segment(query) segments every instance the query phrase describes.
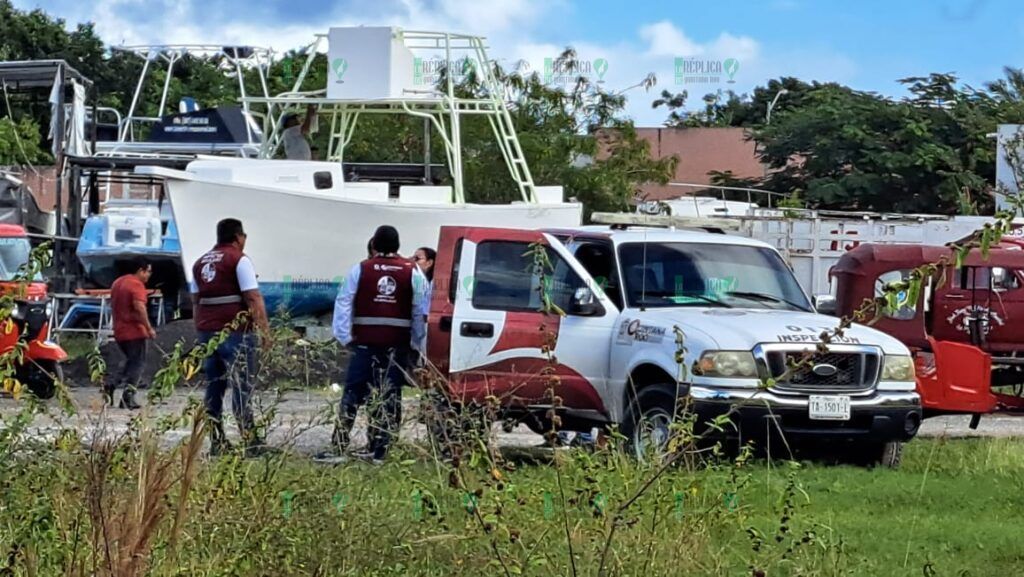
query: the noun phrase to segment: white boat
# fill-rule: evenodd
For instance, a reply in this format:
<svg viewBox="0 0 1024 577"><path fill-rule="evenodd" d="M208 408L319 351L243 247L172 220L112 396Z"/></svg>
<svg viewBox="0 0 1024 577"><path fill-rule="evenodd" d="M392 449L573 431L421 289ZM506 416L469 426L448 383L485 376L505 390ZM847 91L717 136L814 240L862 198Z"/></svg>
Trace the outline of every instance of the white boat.
<svg viewBox="0 0 1024 577"><path fill-rule="evenodd" d="M440 225L519 227L530 228L579 225L582 216L580 203L561 203L561 187L537 187L540 198L536 203L521 202L501 205L454 204L449 201L450 187L402 186L397 199L388 199L388 183L343 183L341 168L337 163L247 159L193 161L185 172L150 166L145 171L164 178L178 230L186 273L191 281L191 264L214 245L216 223L224 217L240 218L248 234L246 252L253 260L259 276L260 288L271 312L283 307L293 316L330 312L339 284L351 266L366 257L367 242L378 225L391 224L400 231L402 255L411 256L418 246L436 247ZM317 189L313 180L325 181L329 173L332 187Z"/></svg>
<svg viewBox="0 0 1024 577"><path fill-rule="evenodd" d="M494 76L481 38L449 33L407 31L389 27L331 28L329 35L328 60L331 69L326 90L314 95L291 92L271 98L243 98L243 102L266 106L261 158L205 158L193 161L183 170L141 166L135 171L163 178L178 230L186 276L191 280L191 264L214 245L216 222L229 216L241 220L248 234L246 250L256 264L261 290L271 311L286 309L291 316L329 314L340 282L350 267L366 257L366 243L379 225L388 224L399 229L403 254L411 256L418 246L435 247L441 225L487 226L536 228L577 226L582 222L582 204L564 201L561 186L535 186L507 109L505 88ZM423 164L400 166L406 184L358 181L350 176L354 169L371 172L380 166L345 164L344 149L363 114L398 114L420 118L443 143L450 186L436 186L427 146ZM521 200L504 204L473 204L463 189L460 120L469 114L487 117ZM331 136L327 161L273 160L281 144L281 115L294 110L301 111L315 103L320 117L330 117ZM443 52L445 61L477 73L484 97L458 98L451 75L445 91L423 82L423 51ZM308 70L319 43L314 43L302 75ZM410 180L409 169L423 171Z"/></svg>

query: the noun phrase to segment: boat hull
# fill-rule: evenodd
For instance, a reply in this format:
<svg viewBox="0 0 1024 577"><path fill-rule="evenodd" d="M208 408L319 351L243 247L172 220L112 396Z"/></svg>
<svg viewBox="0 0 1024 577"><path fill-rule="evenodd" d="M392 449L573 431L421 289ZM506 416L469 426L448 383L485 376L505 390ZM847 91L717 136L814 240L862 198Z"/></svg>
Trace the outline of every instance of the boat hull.
<svg viewBox="0 0 1024 577"><path fill-rule="evenodd" d="M366 244L378 226L388 224L400 230L401 253L410 257L419 246L436 247L441 225L535 228L579 226L583 207L577 203L546 204L516 203L501 205L412 204L393 201L379 202L342 198L326 193L289 190L165 175L166 186L178 231L185 274L190 281L192 264L215 244L216 222L229 217L241 220L248 236L245 251L253 260L262 292L271 313L287 312L291 316L318 315L330 312L340 284L351 266L366 258Z"/></svg>

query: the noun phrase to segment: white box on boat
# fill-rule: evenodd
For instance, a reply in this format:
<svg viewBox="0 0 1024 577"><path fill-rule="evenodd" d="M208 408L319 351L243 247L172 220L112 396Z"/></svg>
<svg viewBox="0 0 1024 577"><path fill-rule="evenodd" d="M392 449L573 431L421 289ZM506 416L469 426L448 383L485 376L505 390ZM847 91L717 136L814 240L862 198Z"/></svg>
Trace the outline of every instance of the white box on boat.
<svg viewBox="0 0 1024 577"><path fill-rule="evenodd" d="M414 88L414 58L412 52L405 46L401 29L393 27L341 27L329 29L327 98L336 99L354 99L365 100L407 98L411 96L406 90Z"/></svg>

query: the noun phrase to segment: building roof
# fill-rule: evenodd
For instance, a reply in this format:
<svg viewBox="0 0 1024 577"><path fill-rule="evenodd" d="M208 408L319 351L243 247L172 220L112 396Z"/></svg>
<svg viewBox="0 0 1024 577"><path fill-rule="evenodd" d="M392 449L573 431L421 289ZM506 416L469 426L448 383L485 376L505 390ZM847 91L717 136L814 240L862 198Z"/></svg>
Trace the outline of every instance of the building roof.
<svg viewBox="0 0 1024 577"><path fill-rule="evenodd" d="M710 171L731 172L735 178L764 178L765 168L756 155L756 144L747 138L746 129L737 127L678 128L654 127L637 129L637 135L650 143L650 150L653 158L658 159L675 156L679 159L671 182L692 184L710 184ZM699 189L653 184L642 186L642 194L646 194L648 200L666 200L694 193Z"/></svg>
<svg viewBox="0 0 1024 577"><path fill-rule="evenodd" d="M75 80L84 85L91 86L93 82L63 60L33 60L31 61L14 61L0 62L0 82L6 85L9 90L22 90L52 87L58 71L62 68L64 75L64 81Z"/></svg>

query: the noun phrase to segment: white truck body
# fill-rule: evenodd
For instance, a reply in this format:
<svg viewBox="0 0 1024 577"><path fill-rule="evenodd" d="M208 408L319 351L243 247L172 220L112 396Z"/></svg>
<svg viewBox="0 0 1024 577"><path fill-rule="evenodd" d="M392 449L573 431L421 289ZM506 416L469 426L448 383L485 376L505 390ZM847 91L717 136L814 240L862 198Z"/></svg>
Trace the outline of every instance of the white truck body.
<svg viewBox="0 0 1024 577"><path fill-rule="evenodd" d="M645 407L641 392L646 386L673 387L670 410L677 394L690 396L698 416L714 418L737 404L751 405L740 412L750 432L774 418L782 430L800 435L863 438L872 443L905 440L915 435L921 415L909 350L895 338L865 326L854 325L827 345L828 352L800 371L788 371L790 361L819 347L822 333L836 329L838 319L817 314L777 252L767 243L731 235L647 228L620 230L596 226L545 232L451 227L456 231L442 230L428 338L428 357L445 367L456 397L482 399L489 396L503 398L509 407L535 416L546 414L544 369L553 362L565 414L581 431L602 423L628 426ZM552 278L543 279L530 272L528 249L546 243L552 251ZM550 281L556 289L552 298L567 315L545 314L537 309L538 287ZM899 378L890 369L901 362L906 369ZM744 367L733 371L733 359Z"/></svg>

